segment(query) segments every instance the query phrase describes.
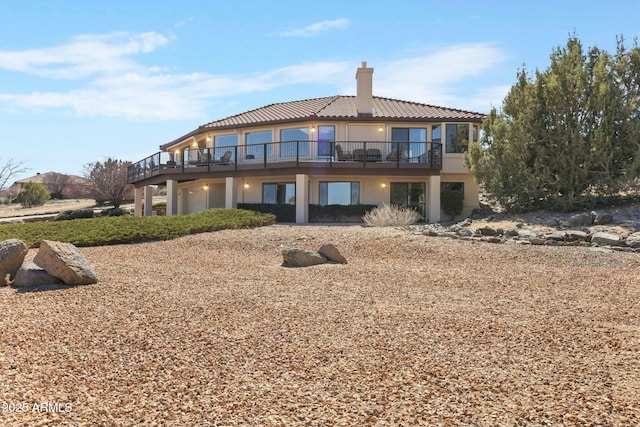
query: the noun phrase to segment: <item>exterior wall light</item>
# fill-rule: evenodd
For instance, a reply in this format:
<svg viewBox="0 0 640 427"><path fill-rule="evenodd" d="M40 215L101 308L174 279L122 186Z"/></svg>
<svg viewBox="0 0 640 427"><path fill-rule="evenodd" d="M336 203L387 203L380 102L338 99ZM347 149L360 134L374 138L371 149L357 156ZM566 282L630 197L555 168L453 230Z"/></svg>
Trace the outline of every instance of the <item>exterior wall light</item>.
<svg viewBox="0 0 640 427"><path fill-rule="evenodd" d="M386 183L382 182L384 183L381 183L381 188L386 188L387 184L386 186Z"/></svg>
<svg viewBox="0 0 640 427"><path fill-rule="evenodd" d="M245 189L247 189L251 186L247 183L245 183L244 186Z"/></svg>

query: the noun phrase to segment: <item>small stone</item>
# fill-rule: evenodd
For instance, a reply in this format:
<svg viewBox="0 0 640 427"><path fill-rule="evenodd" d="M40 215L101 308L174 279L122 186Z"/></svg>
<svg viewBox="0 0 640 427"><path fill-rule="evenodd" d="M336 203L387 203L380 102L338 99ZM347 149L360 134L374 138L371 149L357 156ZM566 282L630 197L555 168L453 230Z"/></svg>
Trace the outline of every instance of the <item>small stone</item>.
<svg viewBox="0 0 640 427"><path fill-rule="evenodd" d="M483 236L495 236L497 233L498 232L494 229L490 227L485 226L485 227L478 228L476 231L477 232Z"/></svg>
<svg viewBox="0 0 640 427"><path fill-rule="evenodd" d="M620 246L625 245L625 241L618 235L611 233L601 232L597 232L592 235L591 242L597 244L601 246Z"/></svg>
<svg viewBox="0 0 640 427"><path fill-rule="evenodd" d="M592 225L597 215L593 211L591 214L583 213L570 216L568 220L569 225L573 227L578 226L584 225L589 226L587 225Z"/></svg>
<svg viewBox="0 0 640 427"><path fill-rule="evenodd" d="M324 242L318 251L318 253L322 255L331 261L342 264L347 264L346 258L342 255L334 244L330 242Z"/></svg>
<svg viewBox="0 0 640 427"><path fill-rule="evenodd" d="M294 267L303 267L327 263L327 258L323 255L317 252L294 248L289 248L282 251L283 259L283 266Z"/></svg>
<svg viewBox="0 0 640 427"><path fill-rule="evenodd" d="M530 230L518 230L518 236L521 238L532 239L537 237L537 234L534 232Z"/></svg>
<svg viewBox="0 0 640 427"><path fill-rule="evenodd" d="M568 230L565 232L566 240L573 241L588 241L589 239L589 234L583 231L579 230Z"/></svg>
<svg viewBox="0 0 640 427"><path fill-rule="evenodd" d="M612 215L608 213L604 213L604 214L596 216L594 223L595 224L600 225L604 225L609 224L613 222L613 215Z"/></svg>
<svg viewBox="0 0 640 427"><path fill-rule="evenodd" d="M626 238L626 245L633 248L640 248L640 232L636 232L631 234Z"/></svg>

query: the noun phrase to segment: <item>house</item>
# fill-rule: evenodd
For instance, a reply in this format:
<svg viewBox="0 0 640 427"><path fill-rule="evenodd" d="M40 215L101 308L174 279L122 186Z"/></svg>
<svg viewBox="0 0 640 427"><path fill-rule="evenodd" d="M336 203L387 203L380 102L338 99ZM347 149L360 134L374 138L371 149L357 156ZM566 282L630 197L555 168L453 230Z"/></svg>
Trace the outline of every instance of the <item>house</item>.
<svg viewBox="0 0 640 427"><path fill-rule="evenodd" d="M87 185L86 178L74 175L69 175L51 171L44 173L37 173L36 175L16 181L9 187L8 192L12 199L23 191L25 184L30 183L37 183L45 185L54 198L71 198L80 197L84 194L84 190Z"/></svg>
<svg viewBox="0 0 640 427"><path fill-rule="evenodd" d="M235 208L240 204L254 203L290 205L297 223L309 223L309 207L316 205L378 205L385 203L414 207L427 222L438 222L441 218L440 193L446 187L462 190L464 195L463 217L479 204L479 188L462 160L469 140L477 141L484 114L373 96L373 70L364 61L356 73L357 96L334 96L273 104L208 123L160 147L160 151L132 165L129 169L128 181L135 185L135 210L137 215L151 215L151 186L167 184L167 215L191 213L215 207Z"/></svg>

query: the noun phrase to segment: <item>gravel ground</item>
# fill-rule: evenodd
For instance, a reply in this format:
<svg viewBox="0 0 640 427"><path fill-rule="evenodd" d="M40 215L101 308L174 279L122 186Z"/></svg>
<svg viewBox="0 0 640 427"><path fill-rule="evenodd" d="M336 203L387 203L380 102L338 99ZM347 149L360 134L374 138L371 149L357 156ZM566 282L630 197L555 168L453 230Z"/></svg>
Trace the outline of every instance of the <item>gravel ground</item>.
<svg viewBox="0 0 640 427"><path fill-rule="evenodd" d="M502 425L627 426L640 424L640 257L636 254L599 252L584 248L491 245L413 235L405 231L354 226L275 226L256 229L223 231L146 244L81 249L96 267L100 284L30 293L0 287L0 384L0 425L123 425L334 426L396 425L489 426ZM350 262L346 265L328 264L305 268L281 268L281 248L317 249L324 240L333 241Z"/></svg>

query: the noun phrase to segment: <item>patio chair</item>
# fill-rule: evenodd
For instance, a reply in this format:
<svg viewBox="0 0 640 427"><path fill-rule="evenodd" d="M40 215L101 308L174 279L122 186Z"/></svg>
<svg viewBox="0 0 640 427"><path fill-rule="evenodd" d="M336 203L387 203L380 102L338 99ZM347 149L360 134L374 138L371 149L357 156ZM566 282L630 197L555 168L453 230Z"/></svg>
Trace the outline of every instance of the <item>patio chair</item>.
<svg viewBox="0 0 640 427"><path fill-rule="evenodd" d="M353 156L352 154L348 152L344 152L340 144L335 145L335 150L337 155L337 159L338 161L342 161L353 160Z"/></svg>
<svg viewBox="0 0 640 427"><path fill-rule="evenodd" d="M226 151L221 158L213 161L214 164L224 165L228 165L232 163L231 161L232 151Z"/></svg>

